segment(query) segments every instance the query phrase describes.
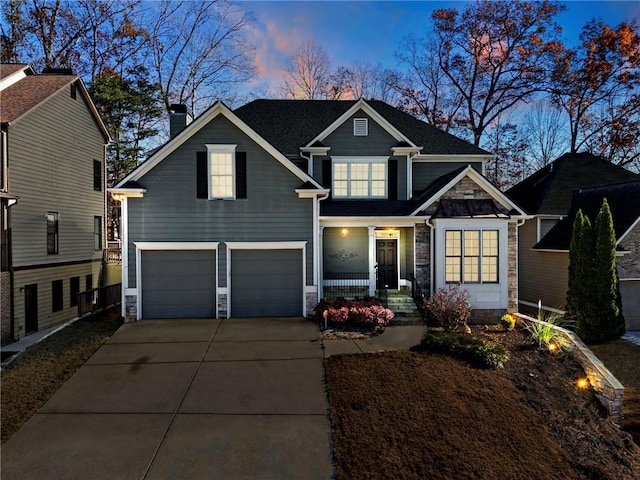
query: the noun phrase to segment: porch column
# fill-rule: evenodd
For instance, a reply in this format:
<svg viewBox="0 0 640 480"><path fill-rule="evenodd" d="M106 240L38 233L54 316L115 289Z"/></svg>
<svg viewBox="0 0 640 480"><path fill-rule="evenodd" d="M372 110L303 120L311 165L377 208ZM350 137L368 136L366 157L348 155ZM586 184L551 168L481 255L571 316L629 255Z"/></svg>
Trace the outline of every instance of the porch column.
<svg viewBox="0 0 640 480"><path fill-rule="evenodd" d="M374 298L376 289L376 253L375 226L368 226L369 254L369 296Z"/></svg>

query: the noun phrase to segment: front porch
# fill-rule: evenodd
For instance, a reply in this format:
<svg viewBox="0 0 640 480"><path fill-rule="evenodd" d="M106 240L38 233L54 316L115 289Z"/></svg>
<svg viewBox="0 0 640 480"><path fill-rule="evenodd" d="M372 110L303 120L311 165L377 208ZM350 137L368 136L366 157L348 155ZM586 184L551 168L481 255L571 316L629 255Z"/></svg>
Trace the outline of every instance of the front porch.
<svg viewBox="0 0 640 480"><path fill-rule="evenodd" d="M412 284L411 278L421 276L420 285L423 290L429 291L429 235L425 225L397 226L363 226L346 224L346 226L330 226L322 227L321 241L322 249L321 274L322 284L322 297L334 297L353 298L376 297L383 292L398 292L402 289L410 290ZM418 258L416 252L421 253Z"/></svg>

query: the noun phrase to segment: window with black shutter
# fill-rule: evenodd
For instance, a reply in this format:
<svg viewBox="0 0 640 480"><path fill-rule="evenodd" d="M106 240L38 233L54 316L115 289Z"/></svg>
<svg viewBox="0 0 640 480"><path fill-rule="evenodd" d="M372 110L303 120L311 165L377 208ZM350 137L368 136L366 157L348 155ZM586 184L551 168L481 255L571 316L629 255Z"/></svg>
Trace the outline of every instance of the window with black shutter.
<svg viewBox="0 0 640 480"><path fill-rule="evenodd" d="M95 160L93 162L93 189L96 191L102 191L102 162Z"/></svg>
<svg viewBox="0 0 640 480"><path fill-rule="evenodd" d="M197 166L196 170L197 190L197 198L201 198L208 199L208 175L207 156L207 152L197 152Z"/></svg>
<svg viewBox="0 0 640 480"><path fill-rule="evenodd" d="M388 200L398 200L398 160L390 159L388 163Z"/></svg>
<svg viewBox="0 0 640 480"><path fill-rule="evenodd" d="M247 173L246 156L246 152L236 152L236 163L235 168L236 180L236 198L241 199L247 198Z"/></svg>

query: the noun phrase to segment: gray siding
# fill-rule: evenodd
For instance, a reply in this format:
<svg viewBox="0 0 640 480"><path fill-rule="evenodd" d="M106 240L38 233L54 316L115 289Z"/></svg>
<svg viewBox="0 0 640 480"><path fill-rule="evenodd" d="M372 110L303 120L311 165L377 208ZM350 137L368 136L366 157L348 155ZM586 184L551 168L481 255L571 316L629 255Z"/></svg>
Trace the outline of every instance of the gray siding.
<svg viewBox="0 0 640 480"><path fill-rule="evenodd" d="M361 111L355 114L328 136L323 142L326 146L331 146L330 155L335 156L387 156L391 155L391 147L395 146L398 142L378 124ZM353 136L353 118L369 118L368 125L368 136Z"/></svg>
<svg viewBox="0 0 640 480"><path fill-rule="evenodd" d="M368 255L369 245L368 228L348 228L348 233L344 238L341 234L341 228L325 228L323 232L323 270L325 277L333 273L369 273Z"/></svg>
<svg viewBox="0 0 640 480"><path fill-rule="evenodd" d="M482 173L482 162L421 162L413 162L412 167L412 186L413 194L420 192L430 185L433 181L442 176L460 168L470 165L477 171Z"/></svg>
<svg viewBox="0 0 640 480"><path fill-rule="evenodd" d="M18 203L11 208L12 230L13 267L17 269L14 279L14 296L15 338L24 337L24 293L20 290L27 284L38 284L38 305L39 329L47 328L71 319L77 315L77 308L69 306L69 277L81 276L80 287L84 290L84 275L93 274L93 285L98 286L102 251L94 251L94 215L103 217L103 237L104 241L105 192L93 190L93 160L104 162L104 137L80 92L75 99L71 99L69 86L64 88L15 122L8 129L9 188L12 193L19 197ZM49 212L57 212L59 217L59 254L47 255L46 216ZM63 280L64 309L55 313L51 311L51 280Z"/></svg>
<svg viewBox="0 0 640 480"><path fill-rule="evenodd" d="M19 197L19 202L11 208L12 222L13 266L17 267L101 258L102 252L95 252L93 234L94 216L105 216L104 189L98 192L93 190L93 160L104 162L104 139L80 93L75 100L70 97L69 88L64 88L41 105L9 127L9 161L10 191ZM59 212L59 254L47 255L45 216L49 212Z"/></svg>
<svg viewBox="0 0 640 480"><path fill-rule="evenodd" d="M138 181L147 191L143 198L132 198L128 200L129 216L129 287L135 287L135 247L132 242L147 241L200 242L307 241L307 284L313 284L313 216L312 199L299 199L294 190L302 185L302 181L289 171L225 118L219 115ZM196 151L206 151L206 144L237 144L236 151L247 151L247 199L229 200L196 199ZM226 275L226 250L222 244L219 253L219 286L227 286Z"/></svg>

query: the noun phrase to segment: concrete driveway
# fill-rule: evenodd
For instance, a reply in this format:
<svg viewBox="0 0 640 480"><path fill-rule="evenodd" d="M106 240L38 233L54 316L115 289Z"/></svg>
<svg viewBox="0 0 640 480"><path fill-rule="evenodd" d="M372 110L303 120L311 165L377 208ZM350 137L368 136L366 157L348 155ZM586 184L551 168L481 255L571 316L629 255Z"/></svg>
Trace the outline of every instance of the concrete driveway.
<svg viewBox="0 0 640 480"><path fill-rule="evenodd" d="M326 400L324 389L321 342L317 326L304 319L261 319L222 320L156 320L125 324L43 407L27 424L2 447L1 479L330 479L332 475Z"/></svg>

